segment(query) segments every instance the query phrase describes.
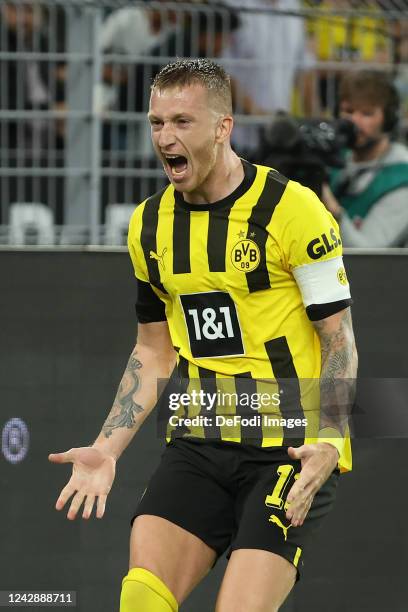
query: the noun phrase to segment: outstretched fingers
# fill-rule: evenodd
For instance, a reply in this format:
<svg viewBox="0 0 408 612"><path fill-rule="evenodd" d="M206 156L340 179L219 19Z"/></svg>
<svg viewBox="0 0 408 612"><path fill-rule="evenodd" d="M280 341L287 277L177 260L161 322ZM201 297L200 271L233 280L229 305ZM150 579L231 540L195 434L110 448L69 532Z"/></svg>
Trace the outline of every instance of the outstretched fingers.
<svg viewBox="0 0 408 612"><path fill-rule="evenodd" d="M97 507L96 516L99 520L100 519L104 516L106 506L107 496L106 494L102 494L98 496Z"/></svg>
<svg viewBox="0 0 408 612"><path fill-rule="evenodd" d="M62 490L56 503L56 510L62 510L69 499L76 491L77 489L69 482Z"/></svg>
<svg viewBox="0 0 408 612"><path fill-rule="evenodd" d="M77 491L71 503L70 509L69 510L67 514L67 518L70 520L74 520L75 519L80 508L84 500L85 496L86 495L84 491Z"/></svg>
<svg viewBox="0 0 408 612"><path fill-rule="evenodd" d="M68 520L74 520L82 508L82 518L86 520L90 518L95 508L97 518L103 518L105 511L107 496L110 491L115 474L115 461L113 457L96 449L89 447L73 448L65 453L49 454L49 460L56 463L73 463L73 471L70 479L61 492L55 506L57 510L61 510L71 501L67 516Z"/></svg>
<svg viewBox="0 0 408 612"><path fill-rule="evenodd" d="M92 512L95 501L95 495L87 495L82 516L83 519L89 519L90 516Z"/></svg>
<svg viewBox="0 0 408 612"><path fill-rule="evenodd" d="M75 520L83 502L84 504L82 518L88 520L91 515L96 501L96 517L101 519L104 515L106 507L107 495L103 494L98 496L91 494L87 494L83 491L78 491L68 483L61 493L56 503L56 510L62 510L71 496L75 493L75 495L72 500L67 516L68 520Z"/></svg>

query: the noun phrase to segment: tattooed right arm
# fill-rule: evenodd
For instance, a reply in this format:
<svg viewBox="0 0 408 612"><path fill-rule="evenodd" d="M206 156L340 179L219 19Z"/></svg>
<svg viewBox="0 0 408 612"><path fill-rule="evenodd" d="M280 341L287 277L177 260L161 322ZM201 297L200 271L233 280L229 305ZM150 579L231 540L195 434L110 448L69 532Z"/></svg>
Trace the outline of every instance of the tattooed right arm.
<svg viewBox="0 0 408 612"><path fill-rule="evenodd" d="M161 378L168 378L175 364L175 353L171 343L167 322L159 322L139 325L139 330L137 344L132 352L117 391L112 408L106 420L98 437L93 446L102 448L111 454L117 459L130 442L134 435L153 408L157 401L157 380Z"/></svg>
<svg viewBox="0 0 408 612"><path fill-rule="evenodd" d="M107 439L111 436L114 429L121 427L131 429L135 426L137 413L138 415L145 409L133 399L139 389L141 384L140 376L138 372L143 366L142 362L137 358L137 348L135 348L131 355L116 395L112 409L104 425L102 431Z"/></svg>

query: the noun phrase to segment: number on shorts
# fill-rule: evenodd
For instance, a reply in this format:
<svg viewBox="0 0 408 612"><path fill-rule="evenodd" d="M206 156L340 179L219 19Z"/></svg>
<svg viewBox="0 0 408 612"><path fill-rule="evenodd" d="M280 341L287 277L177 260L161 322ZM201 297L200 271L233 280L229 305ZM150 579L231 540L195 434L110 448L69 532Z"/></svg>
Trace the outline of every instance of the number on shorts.
<svg viewBox="0 0 408 612"><path fill-rule="evenodd" d="M277 509L281 509L284 505L284 501L283 496L285 490L294 471L293 465L287 464L278 466L277 471L279 478L271 494L266 496L265 501L265 506L272 507ZM298 478L299 474L294 475L295 480ZM286 503L284 508L286 511Z"/></svg>

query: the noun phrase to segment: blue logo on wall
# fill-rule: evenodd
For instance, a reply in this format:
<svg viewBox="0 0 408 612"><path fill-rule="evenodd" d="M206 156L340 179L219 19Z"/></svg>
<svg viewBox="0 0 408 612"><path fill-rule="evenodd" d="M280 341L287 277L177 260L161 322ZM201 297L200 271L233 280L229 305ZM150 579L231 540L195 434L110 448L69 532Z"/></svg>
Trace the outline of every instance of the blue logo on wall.
<svg viewBox="0 0 408 612"><path fill-rule="evenodd" d="M13 464L17 464L24 460L28 452L30 439L28 428L23 420L19 418L12 418L4 426L2 434L2 451L4 456L7 461Z"/></svg>

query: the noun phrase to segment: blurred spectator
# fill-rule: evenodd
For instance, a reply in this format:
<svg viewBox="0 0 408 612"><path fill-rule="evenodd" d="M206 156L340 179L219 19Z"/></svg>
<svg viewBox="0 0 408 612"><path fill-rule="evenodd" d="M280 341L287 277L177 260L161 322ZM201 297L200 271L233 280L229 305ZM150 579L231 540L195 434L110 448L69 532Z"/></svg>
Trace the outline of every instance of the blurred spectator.
<svg viewBox="0 0 408 612"><path fill-rule="evenodd" d="M168 22L174 22L174 16L164 9L161 10L147 6L145 7L138 6L121 8L112 12L106 19L103 25L101 36L101 47L105 53L113 53L130 55L135 56L142 54L157 43L159 39L166 36Z"/></svg>
<svg viewBox="0 0 408 612"><path fill-rule="evenodd" d="M9 60L0 60L0 110L43 110L48 108L49 103L48 80L48 68L46 62L16 58ZM38 3L14 4L7 2L1 5L0 20L0 33L2 44L2 50L11 53L23 53L33 51L39 53L46 53L48 49L47 39L42 30L42 23L43 15L41 7ZM23 149L30 145L33 140L37 141L43 135L45 126L40 120L31 121L11 120L7 121L6 142L2 142L2 146L11 149L18 147Z"/></svg>
<svg viewBox="0 0 408 612"><path fill-rule="evenodd" d="M66 113L68 109L66 101L66 65L60 64L56 69L56 80L54 88L54 98L52 106L52 110ZM66 131L66 120L64 116L57 118L54 122L54 145L55 149L60 150L64 149L65 145Z"/></svg>
<svg viewBox="0 0 408 612"><path fill-rule="evenodd" d="M103 24L101 32L101 47L104 54L122 55L128 59L133 58L135 63L140 57L150 55L150 51L158 45L166 40L175 27L176 16L174 12L164 8L138 7L128 7L119 9L110 14ZM102 85L98 94L97 108L101 111L120 110L121 99L128 98L127 86L134 81L133 68L132 62L104 62ZM138 93L137 101L132 106L131 110L139 110L142 105L143 94Z"/></svg>
<svg viewBox="0 0 408 612"><path fill-rule="evenodd" d="M123 55L124 62L104 62L102 80L96 94L96 107L99 112L107 114L103 130L103 149L124 150L129 147L129 122L110 122L108 115L109 111L126 112L141 112L149 98L149 92L144 84L139 83L140 59L149 55L154 47L165 41L176 26L177 17L174 10L145 6L119 8L109 15L103 24L101 34L101 50L106 55ZM148 155L151 150L150 138L147 123L143 121L133 126L131 139L136 153L141 156ZM151 73L150 64L145 65L146 74Z"/></svg>
<svg viewBox="0 0 408 612"><path fill-rule="evenodd" d="M349 69L350 62L366 62L383 63L391 61L391 38L381 11L374 3L370 4L353 0L324 0L318 3L318 8L328 14L313 17L308 20L308 44L317 60L321 62L339 62L339 69L334 70L321 67L316 71L319 108L314 109L315 115L324 112L331 114L335 111L335 105L338 98L338 88L342 70ZM316 7L316 3L311 0L307 0L303 2L308 7ZM358 11L360 7L364 8L365 14L359 16ZM332 14L337 11L346 11L345 15Z"/></svg>
<svg viewBox="0 0 408 612"><path fill-rule="evenodd" d="M299 0L243 0L238 4L249 11L240 13L242 26L233 33L231 43L222 55L224 65L233 78L233 88L235 112L255 115L268 114L278 110L290 111L293 91L297 75L302 70L313 64L307 51L303 19L289 14L301 9ZM234 144L239 151L251 154L260 147L260 129L255 125L240 126L236 124L233 135ZM270 10L288 11L288 15L271 12ZM236 5L235 0L228 0L228 4Z"/></svg>
<svg viewBox="0 0 408 612"><path fill-rule="evenodd" d="M179 30L171 33L164 45L158 43L150 55L161 56L166 55L170 57L205 57L216 58L220 56L223 50L231 41L231 35L238 27L240 22L237 13L232 9L223 4L211 4L205 9L186 12L184 16L183 27ZM154 67L153 78L162 66L158 65Z"/></svg>
<svg viewBox="0 0 408 612"><path fill-rule="evenodd" d="M345 74L339 88L339 103L341 116L351 120L357 128L357 139L352 151L347 152L344 168L335 174L330 189L327 185L322 196L326 206L339 221L344 246L355 247L394 247L408 245L408 149L400 143L391 141L398 125L399 105L398 92L387 73L373 70L362 70Z"/></svg>

